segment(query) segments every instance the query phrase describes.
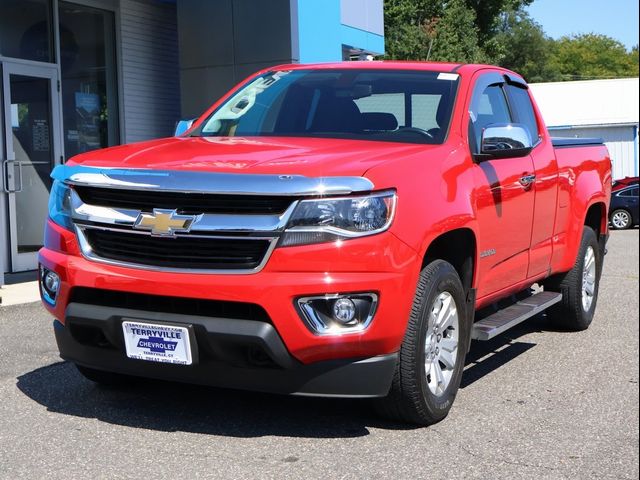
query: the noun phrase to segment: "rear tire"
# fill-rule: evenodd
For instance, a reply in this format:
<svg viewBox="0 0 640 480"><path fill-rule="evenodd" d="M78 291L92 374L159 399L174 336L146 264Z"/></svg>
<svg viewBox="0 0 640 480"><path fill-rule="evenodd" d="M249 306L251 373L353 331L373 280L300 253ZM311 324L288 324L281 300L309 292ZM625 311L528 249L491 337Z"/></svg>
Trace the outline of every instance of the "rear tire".
<svg viewBox="0 0 640 480"><path fill-rule="evenodd" d="M76 364L75 366L82 376L91 381L100 385L114 387L128 385L134 382L134 377L107 371L99 370L83 366Z"/></svg>
<svg viewBox="0 0 640 480"><path fill-rule="evenodd" d="M470 324L466 310L464 290L458 274L452 265L442 260L436 260L425 267L420 274L413 305L402 345L391 388L387 397L375 401L374 406L381 415L394 420L421 425L431 425L446 417L455 399L460 383L470 339Z"/></svg>
<svg viewBox="0 0 640 480"><path fill-rule="evenodd" d="M548 314L554 323L569 330L578 331L587 329L592 322L597 302L599 283L602 266L602 260L601 253L595 232L589 227L585 226L584 228L577 259L573 269L544 283L545 290L560 292L563 296L562 301L549 309Z"/></svg>
<svg viewBox="0 0 640 480"><path fill-rule="evenodd" d="M622 230L629 229L632 225L633 221L630 213L623 209L617 209L611 213L610 218L611 228L618 230Z"/></svg>

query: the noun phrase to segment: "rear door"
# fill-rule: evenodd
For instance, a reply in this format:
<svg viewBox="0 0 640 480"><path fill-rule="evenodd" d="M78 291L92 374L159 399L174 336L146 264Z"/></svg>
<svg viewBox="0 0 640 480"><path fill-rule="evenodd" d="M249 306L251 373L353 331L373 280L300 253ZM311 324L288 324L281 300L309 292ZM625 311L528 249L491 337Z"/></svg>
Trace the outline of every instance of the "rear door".
<svg viewBox="0 0 640 480"><path fill-rule="evenodd" d="M481 298L508 288L527 278L534 208L534 190L532 185L523 180L534 174L534 166L531 156L504 158L475 162L473 168L475 187L474 196L479 229L478 244L479 256L478 269L479 281L477 296ZM469 130L469 143L472 155L479 153L482 131L492 124L512 123L514 119L506 95L504 77L496 73L484 73L476 79L469 110L470 115Z"/></svg>

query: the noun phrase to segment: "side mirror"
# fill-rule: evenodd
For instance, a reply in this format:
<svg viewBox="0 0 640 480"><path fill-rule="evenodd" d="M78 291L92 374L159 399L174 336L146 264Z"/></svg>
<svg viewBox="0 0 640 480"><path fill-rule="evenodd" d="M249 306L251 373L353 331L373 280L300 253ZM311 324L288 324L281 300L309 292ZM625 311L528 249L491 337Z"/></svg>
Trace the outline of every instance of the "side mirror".
<svg viewBox="0 0 640 480"><path fill-rule="evenodd" d="M192 119L188 120L181 120L176 123L175 131L174 132L174 136L180 136L188 130L190 129L193 124L195 120L196 119Z"/></svg>
<svg viewBox="0 0 640 480"><path fill-rule="evenodd" d="M532 139L527 127L521 124L492 124L483 129L479 159L490 159L516 157L522 157L528 155L531 151L533 147Z"/></svg>

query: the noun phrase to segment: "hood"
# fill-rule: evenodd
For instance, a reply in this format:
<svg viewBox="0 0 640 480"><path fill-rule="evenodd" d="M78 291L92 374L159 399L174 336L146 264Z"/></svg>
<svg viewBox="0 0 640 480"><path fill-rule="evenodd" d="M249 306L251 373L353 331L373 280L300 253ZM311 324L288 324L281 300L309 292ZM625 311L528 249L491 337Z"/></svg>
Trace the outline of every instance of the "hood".
<svg viewBox="0 0 640 480"><path fill-rule="evenodd" d="M227 173L278 174L313 176L361 176L369 169L387 160L419 153L425 153L439 146L433 145L321 138L243 137L173 137L89 152L73 157L67 164L100 167L200 171Z"/></svg>

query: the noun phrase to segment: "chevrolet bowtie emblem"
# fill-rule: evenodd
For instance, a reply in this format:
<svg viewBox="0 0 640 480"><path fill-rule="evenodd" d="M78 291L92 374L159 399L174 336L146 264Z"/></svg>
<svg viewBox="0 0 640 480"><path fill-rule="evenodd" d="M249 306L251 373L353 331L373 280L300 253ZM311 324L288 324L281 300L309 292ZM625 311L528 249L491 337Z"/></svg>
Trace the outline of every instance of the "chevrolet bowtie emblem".
<svg viewBox="0 0 640 480"><path fill-rule="evenodd" d="M158 209L154 209L152 214L146 213L141 213L136 220L133 227L136 229L151 231L152 235L167 236L174 236L178 232L188 232L196 219L196 215L182 215L177 213L176 210Z"/></svg>

